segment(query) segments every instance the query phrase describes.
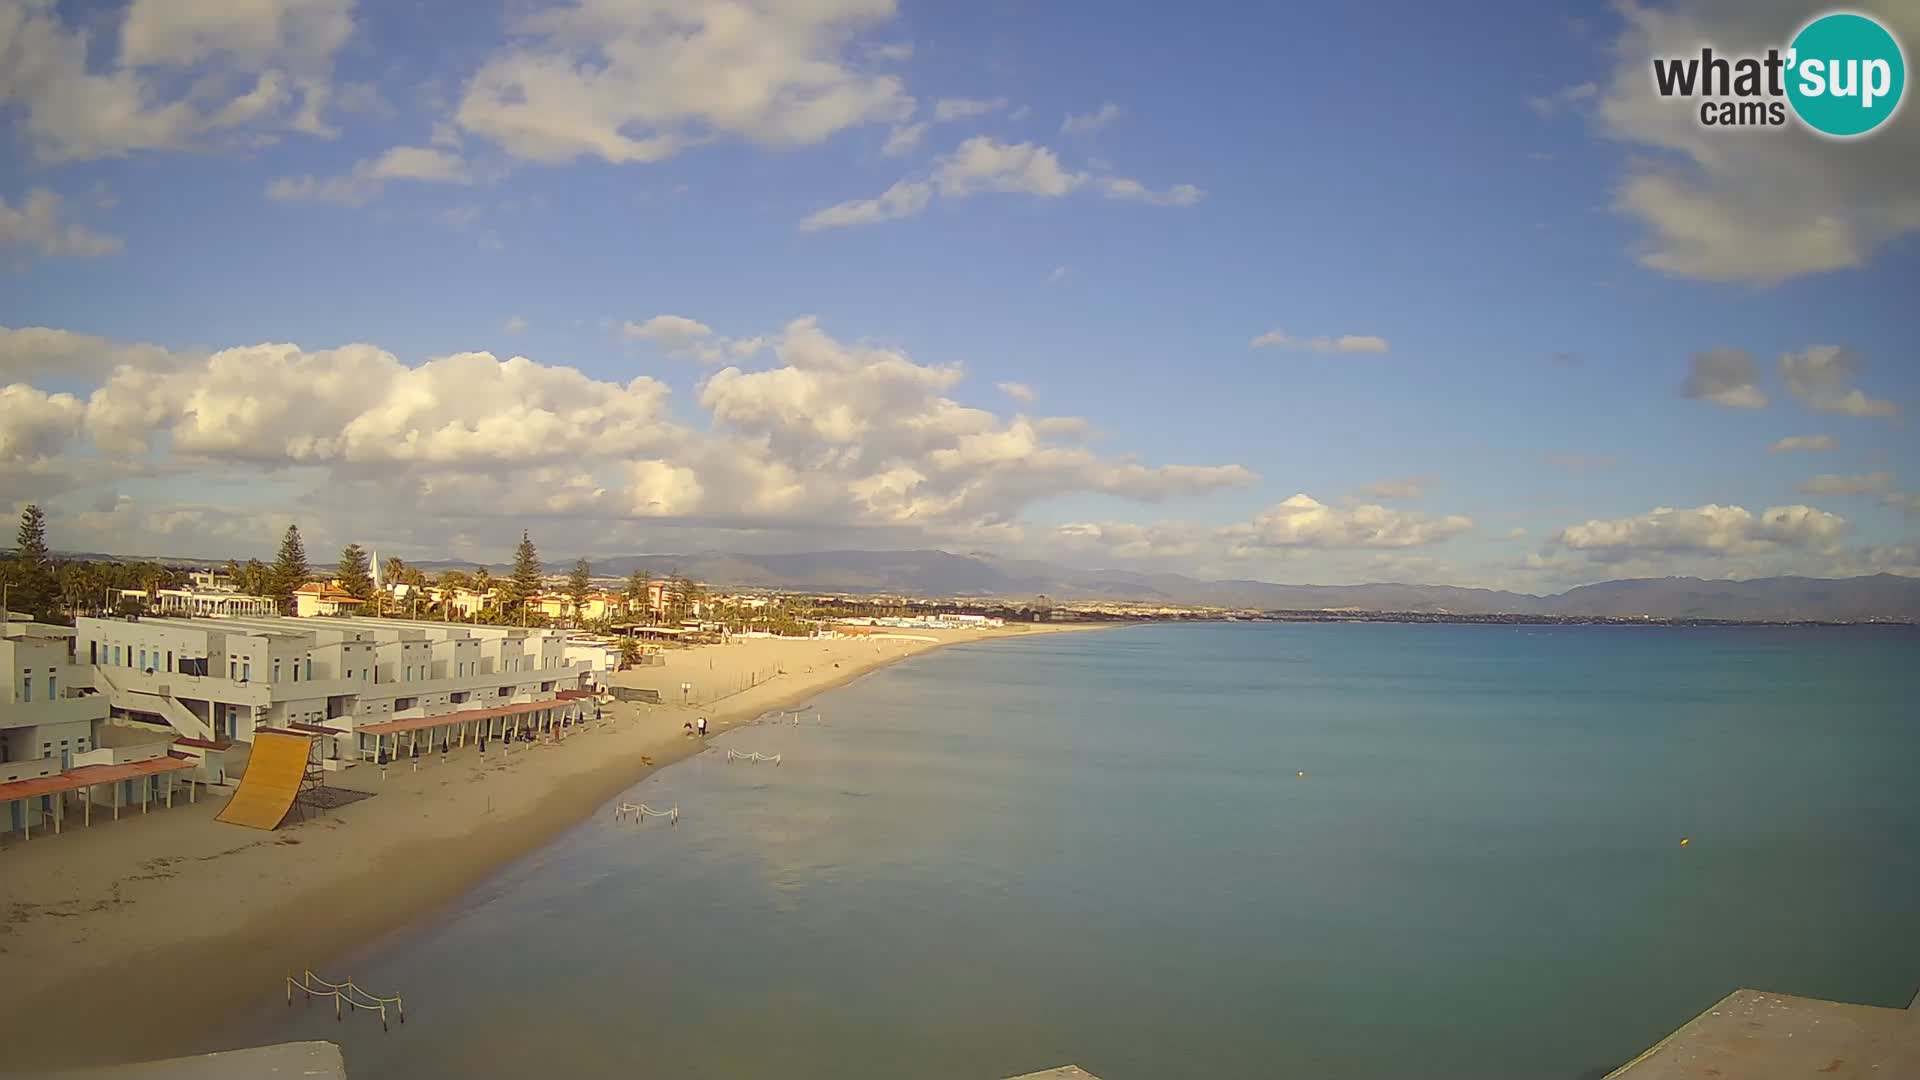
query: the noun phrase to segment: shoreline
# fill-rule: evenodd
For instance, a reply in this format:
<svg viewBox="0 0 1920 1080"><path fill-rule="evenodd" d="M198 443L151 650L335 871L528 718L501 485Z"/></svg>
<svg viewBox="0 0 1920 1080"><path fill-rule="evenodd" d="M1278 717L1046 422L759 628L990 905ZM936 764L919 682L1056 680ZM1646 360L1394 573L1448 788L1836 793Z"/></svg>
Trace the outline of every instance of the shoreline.
<svg viewBox="0 0 1920 1080"><path fill-rule="evenodd" d="M713 737L771 710L792 707L906 659L950 645L1107 628L1121 623L929 632L934 641L896 638L769 639L675 651L666 665L621 672L615 684L664 686L684 681L706 688L752 685L702 705L612 703L609 724L577 730L563 743L490 753L483 763L472 745L414 771L361 765L328 776L328 784L373 795L271 833L213 822L223 799L216 798L6 846L0 853L0 968L0 1046L8 1050L0 1074L156 1058L219 1049L208 1041L230 1021L229 1011L279 989L287 972L315 968L431 917L495 872L582 821L625 789L707 747L682 732L682 723L704 712ZM779 675L755 678L771 662Z"/></svg>

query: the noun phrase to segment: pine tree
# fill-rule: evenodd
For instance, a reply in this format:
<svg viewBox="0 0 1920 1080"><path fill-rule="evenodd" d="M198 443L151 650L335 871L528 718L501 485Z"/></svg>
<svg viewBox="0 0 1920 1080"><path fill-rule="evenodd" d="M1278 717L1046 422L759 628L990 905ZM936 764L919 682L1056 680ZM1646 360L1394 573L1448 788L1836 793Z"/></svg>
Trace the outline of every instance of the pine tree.
<svg viewBox="0 0 1920 1080"><path fill-rule="evenodd" d="M297 525L289 525L282 541L276 561L270 571L270 593L280 604L285 612L291 614L293 610L293 592L307 581L310 571L303 542Z"/></svg>
<svg viewBox="0 0 1920 1080"><path fill-rule="evenodd" d="M41 620L52 619L59 596L59 584L47 545L45 515L37 504L29 504L22 512L11 573L8 607L26 612Z"/></svg>
<svg viewBox="0 0 1920 1080"><path fill-rule="evenodd" d="M644 610L647 621L651 622L652 614L650 603L651 581L650 575L644 568L635 568L629 577L626 589L630 618L638 617Z"/></svg>
<svg viewBox="0 0 1920 1080"><path fill-rule="evenodd" d="M568 577L567 591L572 604L576 622L580 619L585 607L587 598L591 591L591 565L584 556L577 561Z"/></svg>
<svg viewBox="0 0 1920 1080"><path fill-rule="evenodd" d="M374 594L369 555L356 543L351 543L342 550L337 571L341 589L362 600L370 600Z"/></svg>
<svg viewBox="0 0 1920 1080"><path fill-rule="evenodd" d="M524 617L528 599L540 593L543 582L543 568L536 549L527 532L523 530L523 538L517 548L511 576L506 591L506 598L509 603L519 607Z"/></svg>

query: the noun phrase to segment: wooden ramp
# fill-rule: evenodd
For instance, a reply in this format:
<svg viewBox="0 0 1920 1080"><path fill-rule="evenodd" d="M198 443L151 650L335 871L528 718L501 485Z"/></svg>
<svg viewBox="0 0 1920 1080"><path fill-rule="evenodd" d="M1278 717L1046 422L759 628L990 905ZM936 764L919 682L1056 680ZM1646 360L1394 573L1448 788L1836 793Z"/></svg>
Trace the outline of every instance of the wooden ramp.
<svg viewBox="0 0 1920 1080"><path fill-rule="evenodd" d="M251 756L238 788L217 817L219 821L265 830L277 829L286 817L301 787L306 771L312 743L311 737L277 733L258 732L255 737Z"/></svg>

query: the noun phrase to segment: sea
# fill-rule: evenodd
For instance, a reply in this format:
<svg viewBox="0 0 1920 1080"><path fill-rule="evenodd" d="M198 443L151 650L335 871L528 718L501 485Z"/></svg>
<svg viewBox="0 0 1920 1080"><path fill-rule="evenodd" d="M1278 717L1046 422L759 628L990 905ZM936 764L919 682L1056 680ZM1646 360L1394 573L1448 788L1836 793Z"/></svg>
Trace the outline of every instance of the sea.
<svg viewBox="0 0 1920 1080"><path fill-rule="evenodd" d="M374 993L404 995L404 1026L266 996L221 1036L226 1046L315 1037L342 1043L353 1080L436 1076L804 1080L989 1080L1074 1062L1105 1080L1193 1078L1523 1078L1589 1080L1605 1075L1738 986L1904 1007L1920 982L1920 635L1912 628L1671 627L1239 623L1145 626L947 647L872 673L801 708L721 735L705 753L661 770L456 902L335 965ZM678 819L613 820L621 802L679 809Z"/></svg>

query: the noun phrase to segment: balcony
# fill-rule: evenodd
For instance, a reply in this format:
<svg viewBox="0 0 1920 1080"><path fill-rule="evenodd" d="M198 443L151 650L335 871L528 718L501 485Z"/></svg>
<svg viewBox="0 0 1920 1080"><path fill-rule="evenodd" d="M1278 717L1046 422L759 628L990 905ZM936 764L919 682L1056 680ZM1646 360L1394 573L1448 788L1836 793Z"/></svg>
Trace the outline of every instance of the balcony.
<svg viewBox="0 0 1920 1080"><path fill-rule="evenodd" d="M0 705L0 728L16 728L105 719L108 713L108 701L104 696L91 695L4 705Z"/></svg>

